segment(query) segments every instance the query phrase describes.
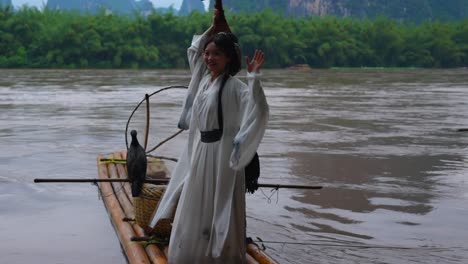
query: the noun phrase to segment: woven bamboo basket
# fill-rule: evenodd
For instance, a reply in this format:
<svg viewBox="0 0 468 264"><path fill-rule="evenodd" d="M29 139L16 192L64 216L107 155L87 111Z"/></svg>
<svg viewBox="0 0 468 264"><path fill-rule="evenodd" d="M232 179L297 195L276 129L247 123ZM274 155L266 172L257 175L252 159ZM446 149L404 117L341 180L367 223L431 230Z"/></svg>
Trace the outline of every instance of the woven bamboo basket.
<svg viewBox="0 0 468 264"><path fill-rule="evenodd" d="M155 227L151 228L149 225L152 217L155 211L158 207L161 199L166 189L166 185L143 184L142 191L139 197L134 197L135 220L137 224L141 226L144 230L146 234L150 235L154 235L167 238L170 237L172 227L173 217L170 219L161 219Z"/></svg>

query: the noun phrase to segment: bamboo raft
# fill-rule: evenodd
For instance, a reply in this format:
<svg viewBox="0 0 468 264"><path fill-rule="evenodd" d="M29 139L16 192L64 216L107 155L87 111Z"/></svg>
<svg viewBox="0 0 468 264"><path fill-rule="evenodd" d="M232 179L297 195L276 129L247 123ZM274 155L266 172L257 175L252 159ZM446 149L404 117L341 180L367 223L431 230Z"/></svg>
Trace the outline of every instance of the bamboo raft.
<svg viewBox="0 0 468 264"><path fill-rule="evenodd" d="M145 263L152 264L163 264L167 263L167 253L168 249L167 245L150 244L143 242L134 242L140 238L148 237L143 228L133 221L127 219L134 219L135 214L131 192L130 185L119 182L100 182L99 185L100 194L108 213L112 224L118 237L125 256L130 264L136 263L141 264ZM119 151L109 155L98 155L97 159L99 179L127 179L127 172L125 162L117 162L126 159L126 151ZM246 259L248 264L267 264L278 263L267 254L254 243L249 243L247 246ZM163 161L159 159L148 157L147 178L154 179L169 178L169 173Z"/></svg>

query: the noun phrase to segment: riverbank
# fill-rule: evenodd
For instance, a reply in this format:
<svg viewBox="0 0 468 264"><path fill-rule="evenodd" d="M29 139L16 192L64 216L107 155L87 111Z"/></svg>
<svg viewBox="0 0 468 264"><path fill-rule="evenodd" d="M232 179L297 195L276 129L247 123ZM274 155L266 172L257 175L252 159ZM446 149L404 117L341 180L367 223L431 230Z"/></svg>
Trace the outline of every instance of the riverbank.
<svg viewBox="0 0 468 264"><path fill-rule="evenodd" d="M243 55L251 55L257 47L266 53L266 68L285 68L291 65L306 64L313 68L350 67L406 67L441 68L468 67L467 35L468 20L448 22L426 22L422 24L405 24L381 17L369 20L329 17L311 17L298 19L285 17L264 10L254 16L247 14L226 14L235 34L239 37ZM0 9L2 40L0 48L0 68L61 68L148 69L187 68L186 51L194 34L201 34L211 21L211 14L193 13L187 16L153 13L145 17L131 18L127 16L111 15L103 13L94 15L69 12L42 11L27 7L15 12L7 9Z"/></svg>

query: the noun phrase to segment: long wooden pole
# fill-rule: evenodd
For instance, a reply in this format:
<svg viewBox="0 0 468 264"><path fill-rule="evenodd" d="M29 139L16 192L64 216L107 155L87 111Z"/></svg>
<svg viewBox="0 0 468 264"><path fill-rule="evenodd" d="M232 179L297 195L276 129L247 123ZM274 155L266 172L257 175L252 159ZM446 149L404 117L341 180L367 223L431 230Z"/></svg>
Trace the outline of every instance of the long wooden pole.
<svg viewBox="0 0 468 264"><path fill-rule="evenodd" d="M75 179L53 178L36 178L38 179L34 179L34 183L88 183L109 182L130 182L130 180L128 179L115 178L99 179L79 179L75 178ZM148 183L159 184L167 184L169 180L165 179L148 179L144 181Z"/></svg>
<svg viewBox="0 0 468 264"><path fill-rule="evenodd" d="M88 183L109 182L130 182L129 179L96 179L78 179L50 178L38 178L34 179L34 183ZM264 188L271 188L278 189L282 188L293 189L321 189L324 187L322 186L298 185L278 184L274 184L258 183L259 187ZM148 183L159 184L167 184L169 181L169 179L147 179L144 181Z"/></svg>
<svg viewBox="0 0 468 264"><path fill-rule="evenodd" d="M150 122L150 108L149 95L147 94L145 94L146 106L146 121L145 136L144 147L145 151L147 149L148 141L149 132Z"/></svg>
<svg viewBox="0 0 468 264"><path fill-rule="evenodd" d="M268 188L281 189L279 188L296 189L322 189L323 187L324 186L319 186L301 185L294 185L276 184L272 184L258 183L259 187Z"/></svg>

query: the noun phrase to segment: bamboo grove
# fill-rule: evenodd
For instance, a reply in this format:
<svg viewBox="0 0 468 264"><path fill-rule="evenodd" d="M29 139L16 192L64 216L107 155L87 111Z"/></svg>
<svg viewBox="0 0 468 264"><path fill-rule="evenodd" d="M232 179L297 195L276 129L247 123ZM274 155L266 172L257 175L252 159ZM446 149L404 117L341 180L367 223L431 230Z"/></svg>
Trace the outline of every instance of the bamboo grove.
<svg viewBox="0 0 468 264"><path fill-rule="evenodd" d="M419 24L401 23L382 17L369 20L329 17L287 18L269 11L253 14L226 14L232 30L240 38L243 54L251 54L255 48L263 49L268 59L266 66L270 68L280 68L298 64L307 64L313 67L323 68L336 67L418 67L431 68L468 67L468 20L449 22L427 22ZM193 13L187 16L153 13L145 17L139 16L132 17L101 13L93 15L47 10L25 7L16 11L6 8L0 9L0 68L187 68L186 51L193 34L200 33L210 25L211 14Z"/></svg>

